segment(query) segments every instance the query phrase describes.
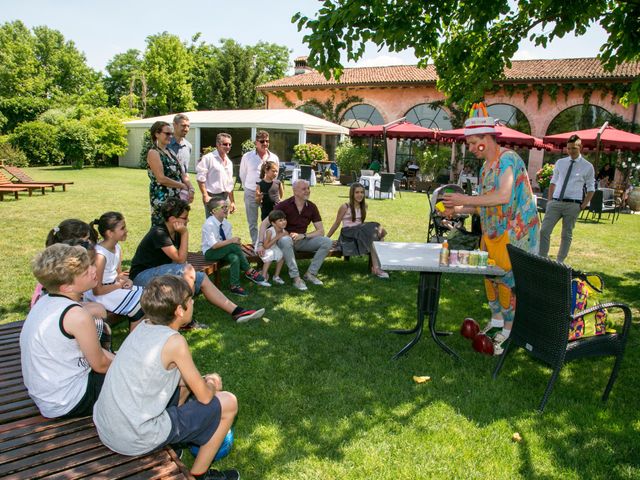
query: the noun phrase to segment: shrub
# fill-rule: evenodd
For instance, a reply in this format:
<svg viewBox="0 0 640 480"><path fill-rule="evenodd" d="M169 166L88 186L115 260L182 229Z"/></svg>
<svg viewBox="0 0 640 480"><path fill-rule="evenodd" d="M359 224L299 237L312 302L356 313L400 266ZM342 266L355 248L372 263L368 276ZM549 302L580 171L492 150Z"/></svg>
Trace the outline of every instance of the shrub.
<svg viewBox="0 0 640 480"><path fill-rule="evenodd" d="M111 158L123 155L126 153L128 147L127 136L127 130L123 123L123 118L116 109L99 109L94 112L94 115L82 121L91 128L96 142L95 148L96 152L96 165L104 164L108 164Z"/></svg>
<svg viewBox="0 0 640 480"><path fill-rule="evenodd" d="M242 155L255 149L255 143L252 139L247 139L242 143L241 147Z"/></svg>
<svg viewBox="0 0 640 480"><path fill-rule="evenodd" d="M62 163L65 154L60 150L58 140L58 127L40 121L25 122L16 127L10 138L10 142L12 146L21 150L27 157L30 165L56 165Z"/></svg>
<svg viewBox="0 0 640 480"><path fill-rule="evenodd" d="M450 160L448 155L445 153L441 155L439 152L433 152L428 146L423 152L418 151L415 156L416 162L419 167L422 174L426 175L432 179L436 178L441 170L448 168Z"/></svg>
<svg viewBox="0 0 640 480"><path fill-rule="evenodd" d="M328 160L328 156L325 150L321 146L316 144L307 143L305 144L299 144L294 147L294 159L298 161L301 164L315 166L317 162Z"/></svg>
<svg viewBox="0 0 640 480"><path fill-rule="evenodd" d="M362 167L369 159L369 151L367 147L354 145L350 139L346 139L338 145L335 152L336 162L342 175L348 175L353 171L359 172Z"/></svg>
<svg viewBox="0 0 640 480"><path fill-rule="evenodd" d="M139 164L139 168L143 169L147 169L147 154L149 150L153 147L151 140L151 135L149 130L145 130L142 141L142 147L140 153Z"/></svg>
<svg viewBox="0 0 640 480"><path fill-rule="evenodd" d="M71 163L74 168L82 168L85 164L92 165L96 150L96 140L91 128L76 120L69 120L61 126L58 137L60 149L64 154L65 159L67 163Z"/></svg>
<svg viewBox="0 0 640 480"><path fill-rule="evenodd" d="M28 160L25 154L20 149L12 147L9 143L4 142L0 140L0 161L12 166L23 167L28 166Z"/></svg>
<svg viewBox="0 0 640 480"><path fill-rule="evenodd" d="M541 192L544 192L549 187L551 178L552 178L554 166L550 163L546 163L536 174L536 180L540 188Z"/></svg>

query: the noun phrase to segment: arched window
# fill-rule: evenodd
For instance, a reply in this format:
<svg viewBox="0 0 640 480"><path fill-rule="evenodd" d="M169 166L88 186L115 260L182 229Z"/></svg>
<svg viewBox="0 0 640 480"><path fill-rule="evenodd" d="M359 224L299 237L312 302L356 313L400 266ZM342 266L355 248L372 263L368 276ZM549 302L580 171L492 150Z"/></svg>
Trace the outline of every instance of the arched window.
<svg viewBox="0 0 640 480"><path fill-rule="evenodd" d="M348 109L345 113L340 123L347 128L359 128L372 125L381 125L385 123L381 115L375 107L367 104L359 104Z"/></svg>
<svg viewBox="0 0 640 480"><path fill-rule="evenodd" d="M589 104L585 105L577 105L566 109L559 113L551 122L547 130L546 135L550 135L572 131L601 127L604 122L608 121L612 117L611 113L601 107L594 105Z"/></svg>
<svg viewBox="0 0 640 480"><path fill-rule="evenodd" d="M495 119L499 119L504 124L508 127L523 133L531 135L531 129L530 124L525 114L516 107L508 104L495 104L487 107L488 114Z"/></svg>
<svg viewBox="0 0 640 480"><path fill-rule="evenodd" d="M452 125L447 111L438 106L428 103L424 103L411 108L405 115L407 121L423 127L435 129L446 130L452 129Z"/></svg>

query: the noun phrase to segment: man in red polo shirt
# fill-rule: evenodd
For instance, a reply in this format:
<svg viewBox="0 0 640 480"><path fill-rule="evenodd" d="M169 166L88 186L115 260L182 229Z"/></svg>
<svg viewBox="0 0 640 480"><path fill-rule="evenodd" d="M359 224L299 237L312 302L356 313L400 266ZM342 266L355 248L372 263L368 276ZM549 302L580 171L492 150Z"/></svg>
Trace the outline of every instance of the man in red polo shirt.
<svg viewBox="0 0 640 480"><path fill-rule="evenodd" d="M332 240L324 235L324 229L319 211L316 205L308 200L310 193L309 182L302 180L297 180L293 185L293 196L275 205L274 210L280 210L285 213L287 221L286 229L290 234L278 240L277 245L281 249L295 288L304 291L307 287L304 280L315 285L323 285L322 281L316 276L332 245ZM301 279L295 257L295 251L315 252L306 274ZM263 246L264 234L269 225L268 217L261 223L257 253L261 254L264 250ZM312 222L315 228L313 232L307 233L307 228Z"/></svg>

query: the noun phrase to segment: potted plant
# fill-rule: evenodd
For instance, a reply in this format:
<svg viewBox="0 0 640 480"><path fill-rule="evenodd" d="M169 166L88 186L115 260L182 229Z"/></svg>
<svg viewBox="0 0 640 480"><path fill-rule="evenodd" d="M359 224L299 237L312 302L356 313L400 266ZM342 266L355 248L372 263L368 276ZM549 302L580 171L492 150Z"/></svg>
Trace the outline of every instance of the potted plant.
<svg viewBox="0 0 640 480"><path fill-rule="evenodd" d="M337 146L336 151L336 162L340 170L340 183L343 185L347 185L356 180L352 176L352 172L359 172L363 165L369 159L369 152L367 148L363 146L354 145L350 139L346 139Z"/></svg>
<svg viewBox="0 0 640 480"><path fill-rule="evenodd" d="M328 160L328 156L325 150L321 146L316 144L307 143L305 144L299 144L294 147L294 159L301 164L315 167L318 162L326 161Z"/></svg>
<svg viewBox="0 0 640 480"><path fill-rule="evenodd" d="M546 163L536 174L536 180L539 186L541 192L545 193L550 184L551 179L553 174L554 167L551 163Z"/></svg>

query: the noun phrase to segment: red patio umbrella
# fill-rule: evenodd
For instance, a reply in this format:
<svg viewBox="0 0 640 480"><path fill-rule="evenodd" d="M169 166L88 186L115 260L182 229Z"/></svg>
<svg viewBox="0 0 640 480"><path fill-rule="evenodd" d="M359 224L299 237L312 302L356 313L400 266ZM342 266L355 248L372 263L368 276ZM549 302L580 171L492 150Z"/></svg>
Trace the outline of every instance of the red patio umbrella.
<svg viewBox="0 0 640 480"><path fill-rule="evenodd" d="M526 134L502 125L496 125L496 129L499 134L496 139L497 143L502 146L517 147L524 147L550 150L552 147L544 144L539 138ZM459 129L440 131L437 133L438 137L446 140L458 142L464 142L464 128Z"/></svg>
<svg viewBox="0 0 640 480"><path fill-rule="evenodd" d="M640 135L630 133L607 125L603 128L596 128L569 132L553 135L548 135L544 137L543 141L561 148L565 146L569 138L573 135L578 135L582 142L583 147L589 149L597 149L598 133L602 132L599 138L601 149L611 151L617 150L632 151L636 152L640 151Z"/></svg>
<svg viewBox="0 0 640 480"><path fill-rule="evenodd" d="M386 134L386 138L424 139L433 140L436 138L436 131L432 129L427 128L416 125L410 122L401 122L386 127L383 125L369 126L350 130L349 134L353 137L381 137Z"/></svg>

